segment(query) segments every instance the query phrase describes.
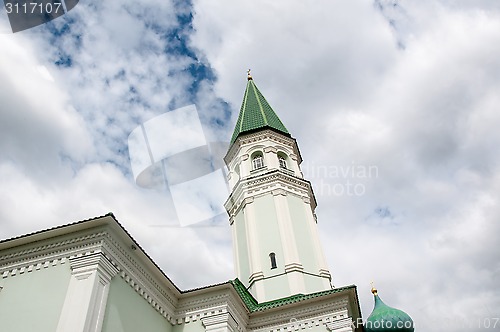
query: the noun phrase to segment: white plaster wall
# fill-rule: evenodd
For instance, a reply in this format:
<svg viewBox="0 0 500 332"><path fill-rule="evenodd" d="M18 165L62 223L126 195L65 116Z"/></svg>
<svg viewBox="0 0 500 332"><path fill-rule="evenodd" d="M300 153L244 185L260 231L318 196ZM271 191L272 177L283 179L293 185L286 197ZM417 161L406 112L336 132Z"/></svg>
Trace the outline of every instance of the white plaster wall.
<svg viewBox="0 0 500 332"><path fill-rule="evenodd" d="M61 265L42 267L37 271L34 267L31 272L24 271L23 273L17 272L17 274L0 280L0 284L3 288L0 292L0 331L31 332L35 331L40 332L52 332L56 331L57 326L71 275L69 264L67 263Z"/></svg>
<svg viewBox="0 0 500 332"><path fill-rule="evenodd" d="M103 324L102 332L136 332L140 331L155 332L172 332L172 325L129 285L119 276L115 276L111 281L105 314Z"/></svg>

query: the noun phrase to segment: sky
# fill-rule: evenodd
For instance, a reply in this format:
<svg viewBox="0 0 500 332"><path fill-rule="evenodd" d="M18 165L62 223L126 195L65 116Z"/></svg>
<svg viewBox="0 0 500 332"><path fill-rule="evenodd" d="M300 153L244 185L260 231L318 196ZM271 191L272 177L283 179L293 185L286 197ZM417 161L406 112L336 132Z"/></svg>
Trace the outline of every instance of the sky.
<svg viewBox="0 0 500 332"><path fill-rule="evenodd" d="M227 147L240 107L246 83L246 70L251 68L254 81L297 142L303 159L302 168L316 195L319 233L335 286L357 284L363 317L367 318L374 306L369 284L373 280L384 302L408 312L421 331L441 331L446 328L476 331L491 327L500 317L500 251L497 244L500 233L500 1L428 1L367 0L335 1L184 1L146 0L101 1L83 0L67 14L48 23L22 32L12 33L4 10L0 10L0 238L4 239L47 228L112 213L180 289L189 289L234 279L231 235L226 214L217 212L212 219L187 225L181 219L190 213L185 203L176 206L176 194L189 194L194 187L182 183L145 186L133 171L128 135L157 122L168 113L195 104L204 143ZM172 173L181 168L174 158L187 145L188 131L178 130L178 134L162 137ZM206 175L196 167L181 169L187 174ZM219 157L211 161L213 170L221 170ZM214 212L221 209L207 199L206 203ZM197 195L207 195L209 189L201 188Z"/></svg>

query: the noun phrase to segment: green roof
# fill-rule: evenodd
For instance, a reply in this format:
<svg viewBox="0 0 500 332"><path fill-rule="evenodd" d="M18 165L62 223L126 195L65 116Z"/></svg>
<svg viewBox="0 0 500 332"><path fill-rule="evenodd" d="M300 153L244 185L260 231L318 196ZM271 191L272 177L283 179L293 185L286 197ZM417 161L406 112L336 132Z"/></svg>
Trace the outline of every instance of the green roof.
<svg viewBox="0 0 500 332"><path fill-rule="evenodd" d="M393 308L385 304L376 293L374 294L375 305L372 312L365 323L365 331L370 332L388 332L392 331L407 332L414 332L414 327L413 322L410 316L401 310Z"/></svg>
<svg viewBox="0 0 500 332"><path fill-rule="evenodd" d="M234 280L229 281L233 286L240 297L250 312L262 311L280 306L294 303L309 299L315 298L331 294L341 292L348 289L355 288L355 286L348 286L315 293L309 294L298 294L294 295L284 298L266 302L258 303L254 297L250 293L238 278Z"/></svg>
<svg viewBox="0 0 500 332"><path fill-rule="evenodd" d="M254 83L253 79L249 78L240 110L238 118L231 140L231 144L235 142L236 138L242 133L256 130L262 128L271 128L285 134L289 135L288 131Z"/></svg>

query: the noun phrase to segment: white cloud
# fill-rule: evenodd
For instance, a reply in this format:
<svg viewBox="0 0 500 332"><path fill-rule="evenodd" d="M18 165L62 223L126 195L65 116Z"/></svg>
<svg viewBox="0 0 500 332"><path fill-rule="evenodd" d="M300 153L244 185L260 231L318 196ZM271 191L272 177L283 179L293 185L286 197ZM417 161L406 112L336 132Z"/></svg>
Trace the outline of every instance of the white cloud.
<svg viewBox="0 0 500 332"><path fill-rule="evenodd" d="M59 155L64 155L79 161L83 160L91 151L91 141L84 122L72 106L67 92L60 86L47 79L47 71L40 73L41 66L36 56L36 52L26 39L15 35L0 35L0 43L5 46L0 55L0 99L3 103L0 107L0 161L14 161L26 171L36 173L41 176L57 177L57 173L60 167Z"/></svg>

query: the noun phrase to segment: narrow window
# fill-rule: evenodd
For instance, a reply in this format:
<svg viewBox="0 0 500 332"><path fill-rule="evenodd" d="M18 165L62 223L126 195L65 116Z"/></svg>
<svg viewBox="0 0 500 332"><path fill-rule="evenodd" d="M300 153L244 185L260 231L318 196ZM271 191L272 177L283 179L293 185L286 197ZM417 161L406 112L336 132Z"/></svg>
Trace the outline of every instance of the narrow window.
<svg viewBox="0 0 500 332"><path fill-rule="evenodd" d="M253 157L252 159L253 167L254 170L257 169L264 167L263 157L261 153L256 153Z"/></svg>
<svg viewBox="0 0 500 332"><path fill-rule="evenodd" d="M271 269L273 269L277 268L275 253L270 253L269 255L271 263Z"/></svg>
<svg viewBox="0 0 500 332"><path fill-rule="evenodd" d="M285 168L286 169L287 167L286 160L284 156L280 155L278 155L279 165L281 168Z"/></svg>

